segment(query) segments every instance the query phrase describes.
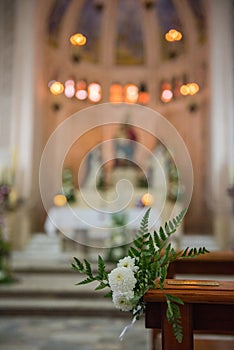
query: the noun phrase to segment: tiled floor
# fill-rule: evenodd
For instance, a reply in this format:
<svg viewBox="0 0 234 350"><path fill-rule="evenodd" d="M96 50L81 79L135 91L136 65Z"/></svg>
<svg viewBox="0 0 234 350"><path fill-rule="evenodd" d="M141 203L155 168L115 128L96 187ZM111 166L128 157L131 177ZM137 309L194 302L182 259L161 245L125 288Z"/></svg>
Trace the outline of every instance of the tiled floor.
<svg viewBox="0 0 234 350"><path fill-rule="evenodd" d="M138 321L126 334L122 342L119 341L119 336L126 324L127 320L101 318L51 318L28 317L24 318L0 318L0 349L3 350L134 350L149 349L149 331L144 328L143 320Z"/></svg>

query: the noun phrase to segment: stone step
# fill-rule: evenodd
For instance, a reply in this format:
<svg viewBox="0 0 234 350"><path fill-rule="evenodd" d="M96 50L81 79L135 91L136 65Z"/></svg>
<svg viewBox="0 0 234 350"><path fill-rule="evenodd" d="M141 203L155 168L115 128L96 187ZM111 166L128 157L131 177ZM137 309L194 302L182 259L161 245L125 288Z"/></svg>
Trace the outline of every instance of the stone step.
<svg viewBox="0 0 234 350"><path fill-rule="evenodd" d="M55 299L47 298L40 299L42 298L1 298L0 303L0 311L1 317L6 316L65 316L67 317L72 316L95 317L120 317L118 318L132 317L129 313L122 312L116 309L113 304L111 300L89 299L72 299L66 300L59 298Z"/></svg>
<svg viewBox="0 0 234 350"><path fill-rule="evenodd" d="M103 297L109 290L94 291L98 284L94 282L92 284L77 286L75 284L84 278L80 275L50 273L49 274L20 273L15 275L17 279L16 283L6 284L0 286L0 316L20 316L40 315L53 316L57 315L64 316L88 316L92 317L96 316L103 317L126 317L131 315L121 312L115 308L110 298Z"/></svg>

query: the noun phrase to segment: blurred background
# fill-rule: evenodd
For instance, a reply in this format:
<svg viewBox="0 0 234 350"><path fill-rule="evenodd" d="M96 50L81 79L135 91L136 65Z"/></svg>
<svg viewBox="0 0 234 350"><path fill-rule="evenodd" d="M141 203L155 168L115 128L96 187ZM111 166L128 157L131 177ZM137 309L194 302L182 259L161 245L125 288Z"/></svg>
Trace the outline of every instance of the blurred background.
<svg viewBox="0 0 234 350"><path fill-rule="evenodd" d="M175 206L177 213L183 206L183 185L180 181L180 170L175 162L173 143L168 147L156 136L158 124L148 115L152 112L159 112L177 130L188 150L193 168L193 193L188 211L174 243L179 248L189 245L206 245L209 250L231 252L234 248L234 111L233 28L234 6L231 0L14 0L0 0L0 7L0 210L0 291L2 298L0 305L2 315L13 317L1 318L2 349L39 349L73 349L77 341L74 332L68 336L70 329L74 330L74 319L65 324L63 341L48 338L32 337L35 329L42 329L40 319L14 319L15 316L81 315L81 334L85 328L99 335L89 344L82 339L79 349L125 349L126 344L104 340L105 346L101 335L110 332L107 317L115 317L117 330L121 317L109 304L102 307L92 304L94 296L89 289L79 293L74 286L78 277L70 272L70 263L74 254L80 257L88 257L95 262L96 253L101 251L111 264L126 253L124 246L137 228L139 220L123 233L122 228L130 219L140 215L146 207L152 206L156 225L169 217ZM49 166L43 170L43 187L51 194L46 204L42 201L39 184L41 158L44 149L57 127L78 112L78 118L75 127L81 136L74 141L65 156L62 168L57 171L64 140L73 135L73 125L56 136L50 150ZM122 177L131 182L134 190L125 212L115 216L105 214L106 206L102 203L116 199L116 185ZM151 346L150 334L145 333L137 341L143 341L142 347L130 342L136 349ZM99 322L84 318L95 315L102 316L103 332L98 327ZM100 106L107 103L118 115L117 123L108 109L101 110ZM59 320L51 330L60 333L64 323ZM147 151L145 157L135 149L135 144L144 146ZM77 222L70 214L70 207L78 216ZM97 108L98 113L86 112L89 107ZM15 329L15 340L6 335ZM118 139L117 143L104 143L111 139ZM102 125L102 120L109 120L109 125ZM75 341L70 346L68 338ZM92 118L97 118L95 127ZM111 226L112 235L107 232ZM94 188L103 199L96 195ZM105 226L104 232L99 228Z"/></svg>

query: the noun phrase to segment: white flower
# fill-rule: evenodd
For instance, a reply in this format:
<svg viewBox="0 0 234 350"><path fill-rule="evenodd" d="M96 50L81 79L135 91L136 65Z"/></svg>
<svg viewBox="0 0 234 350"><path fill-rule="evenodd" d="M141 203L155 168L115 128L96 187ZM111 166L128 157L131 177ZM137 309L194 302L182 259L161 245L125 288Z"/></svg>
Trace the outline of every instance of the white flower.
<svg viewBox="0 0 234 350"><path fill-rule="evenodd" d="M131 300L134 296L134 292L132 291L128 291L130 292L120 293L113 293L112 300L113 298L113 302L116 308L121 310L122 311L128 311L132 310L133 306L131 303Z"/></svg>
<svg viewBox="0 0 234 350"><path fill-rule="evenodd" d="M134 288L137 281L132 270L128 268L122 267L118 267L111 271L112 272L108 275L108 279L110 286L111 290L114 292L118 292L123 293L131 291Z"/></svg>
<svg viewBox="0 0 234 350"><path fill-rule="evenodd" d="M131 269L134 273L135 272L140 268L137 266L135 266L135 258L130 258L132 257L128 256L124 258L119 260L119 264L118 262L117 267L123 267Z"/></svg>

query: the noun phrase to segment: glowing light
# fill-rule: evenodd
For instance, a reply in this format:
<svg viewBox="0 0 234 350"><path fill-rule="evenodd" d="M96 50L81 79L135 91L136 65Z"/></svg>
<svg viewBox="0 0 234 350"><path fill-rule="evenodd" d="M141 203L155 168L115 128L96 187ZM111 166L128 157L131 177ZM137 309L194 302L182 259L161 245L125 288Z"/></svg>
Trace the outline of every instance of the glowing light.
<svg viewBox="0 0 234 350"><path fill-rule="evenodd" d="M76 85L76 95L75 95L78 100L86 100L88 96L87 87L86 81L84 80L79 80Z"/></svg>
<svg viewBox="0 0 234 350"><path fill-rule="evenodd" d="M169 35L171 34L167 33L165 34L165 38L168 42L172 42L175 40Z"/></svg>
<svg viewBox="0 0 234 350"><path fill-rule="evenodd" d="M180 41L182 38L182 33L178 31L175 29L170 29L165 35L165 39L170 42L176 41Z"/></svg>
<svg viewBox="0 0 234 350"><path fill-rule="evenodd" d="M199 90L199 85L196 83L191 83L189 86L189 91L190 95L192 95L196 94Z"/></svg>
<svg viewBox="0 0 234 350"><path fill-rule="evenodd" d="M123 87L119 84L112 84L110 88L110 102L114 103L118 102L122 102L123 100Z"/></svg>
<svg viewBox="0 0 234 350"><path fill-rule="evenodd" d="M77 34L73 34L70 38L70 41L72 45L77 46L81 46L85 45L87 40L85 36L84 35L80 33L75 33Z"/></svg>
<svg viewBox="0 0 234 350"><path fill-rule="evenodd" d="M64 89L64 87L62 83L58 81L53 81L49 83L49 88L51 93L55 95L59 95L59 94L63 93Z"/></svg>
<svg viewBox="0 0 234 350"><path fill-rule="evenodd" d="M188 95L192 95L196 94L199 90L199 85L196 83L190 83L186 84L185 86L185 84L180 87L180 93L185 96Z"/></svg>
<svg viewBox="0 0 234 350"><path fill-rule="evenodd" d="M139 93L139 97L138 101L139 103L144 105L148 103L150 99L150 96L148 92L144 91L143 91Z"/></svg>
<svg viewBox="0 0 234 350"><path fill-rule="evenodd" d="M138 99L139 93L138 87L136 85L132 84L127 84L124 89L125 93L125 102L132 103L136 103Z"/></svg>
<svg viewBox="0 0 234 350"><path fill-rule="evenodd" d="M146 193L142 196L141 200L143 205L146 206L151 206L153 204L154 200L153 194L152 196L150 193Z"/></svg>
<svg viewBox="0 0 234 350"><path fill-rule="evenodd" d="M90 85L89 83L88 90L88 97L90 101L95 102L99 102L101 100L102 94L101 88L100 84L96 83L91 83Z"/></svg>
<svg viewBox="0 0 234 350"><path fill-rule="evenodd" d="M142 83L140 86L139 91L139 96L138 101L139 103L144 105L148 103L150 99L150 96L147 90L146 85Z"/></svg>
<svg viewBox="0 0 234 350"><path fill-rule="evenodd" d="M183 84L180 88L180 93L185 96L189 94L189 86L184 84L184 86Z"/></svg>
<svg viewBox="0 0 234 350"><path fill-rule="evenodd" d="M70 80L72 79L68 80L65 83L65 89L64 93L67 98L72 98L75 94L75 84L74 80Z"/></svg>
<svg viewBox="0 0 234 350"><path fill-rule="evenodd" d="M77 91L75 95L78 100L83 100L87 99L88 95L87 91L85 90L80 90L78 91Z"/></svg>
<svg viewBox="0 0 234 350"><path fill-rule="evenodd" d="M65 84L65 87L70 86L74 86L75 84L74 80L70 79L69 79L65 82L64 86Z"/></svg>
<svg viewBox="0 0 234 350"><path fill-rule="evenodd" d="M66 199L65 195L61 194L56 194L58 195L55 195L53 200L54 204L54 205L59 206L63 206L67 203L67 199Z"/></svg>
<svg viewBox="0 0 234 350"><path fill-rule="evenodd" d="M171 90L165 89L164 91L163 89L161 96L161 100L164 102L170 102L173 97L173 92Z"/></svg>

